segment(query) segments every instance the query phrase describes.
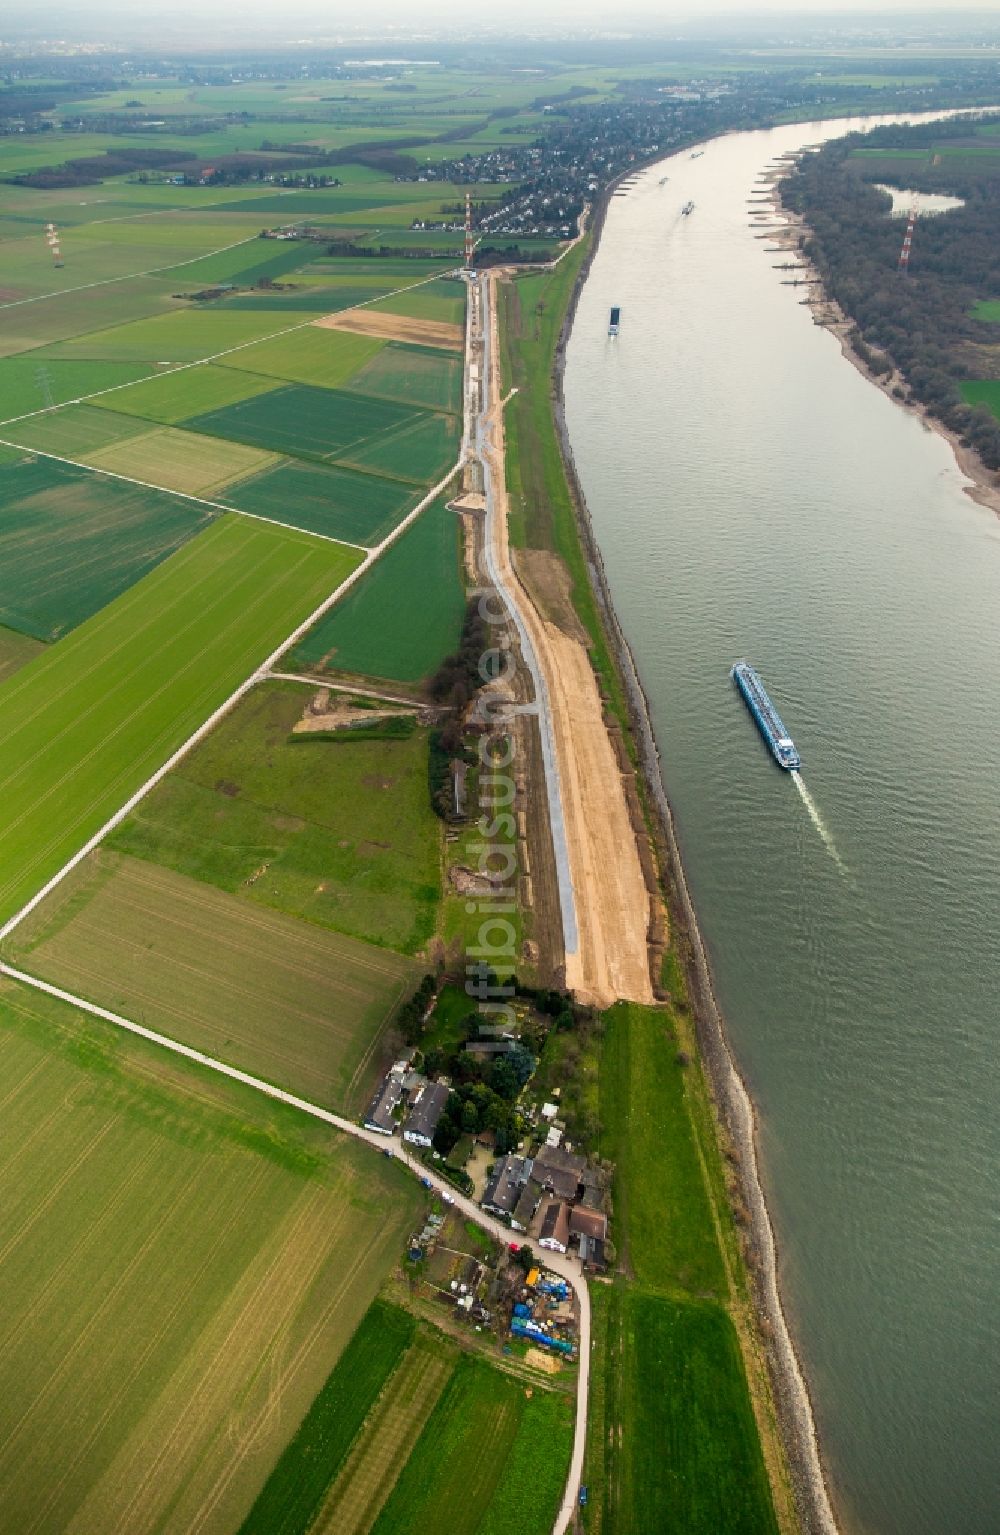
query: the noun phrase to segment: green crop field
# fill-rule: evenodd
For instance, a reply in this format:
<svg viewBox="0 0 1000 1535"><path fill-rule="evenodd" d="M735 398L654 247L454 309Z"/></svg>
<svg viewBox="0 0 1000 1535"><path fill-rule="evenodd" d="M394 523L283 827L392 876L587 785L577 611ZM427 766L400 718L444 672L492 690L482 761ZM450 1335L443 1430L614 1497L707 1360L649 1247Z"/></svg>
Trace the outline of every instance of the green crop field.
<svg viewBox="0 0 1000 1535"><path fill-rule="evenodd" d="M149 430L101 450L81 455L81 461L95 468L186 494L216 496L239 480L266 470L281 462L274 453L238 443L164 426Z"/></svg>
<svg viewBox="0 0 1000 1535"><path fill-rule="evenodd" d="M388 291L386 285L381 283L328 286L303 285L284 291L257 290L240 292L222 299L225 309L282 311L289 312L289 324L311 312L318 314L333 313L363 304L380 297Z"/></svg>
<svg viewBox="0 0 1000 1535"><path fill-rule="evenodd" d="M1000 322L1000 300L983 300L974 305L972 311L973 318L990 322Z"/></svg>
<svg viewBox="0 0 1000 1535"><path fill-rule="evenodd" d="M185 423L189 428L246 443L258 444L285 453L334 458L380 435L420 419L415 409L342 391L289 384L263 396L250 397L226 407L190 417Z"/></svg>
<svg viewBox="0 0 1000 1535"><path fill-rule="evenodd" d="M30 357L21 359L33 368L52 367L59 361L72 361L82 372L87 364L94 367L94 361L86 347L86 337L91 333L105 334L108 327L143 321L152 316L165 317L183 311L183 305L173 297L173 286L156 277L129 279L86 290L86 303L77 292L53 295L0 311L4 319L0 332L0 358L32 349ZM117 367L129 366L141 371L151 371L151 362L144 358L129 357L117 362ZM113 359L103 347L98 358L102 373ZM72 338L77 338L77 344L66 349Z"/></svg>
<svg viewBox="0 0 1000 1535"><path fill-rule="evenodd" d="M553 1523L565 1485L573 1437L573 1403L568 1396L552 1391L537 1391L526 1403L498 1486L476 1531L476 1535L508 1535L512 1531L545 1535Z"/></svg>
<svg viewBox="0 0 1000 1535"><path fill-rule="evenodd" d="M224 1535L238 1528L365 1314L419 1206L419 1191L368 1150L328 1136L308 1156L220 1105L236 1103L253 1114L249 1096L215 1098L217 1080L178 1065L174 1078L160 1071L164 1055L28 989L4 981L0 990L0 1054L6 1098L0 1133L3 1196L0 1207L1 1390L6 1407L0 1439L0 1524L8 1530L83 1531L193 1529Z"/></svg>
<svg viewBox="0 0 1000 1535"><path fill-rule="evenodd" d="M50 361L43 366L29 355L0 358L0 421L45 408L50 404L62 404L98 390L113 388L149 376L149 365L139 364Z"/></svg>
<svg viewBox="0 0 1000 1535"><path fill-rule="evenodd" d="M0 683L37 656L43 648L41 642L29 636L9 628L0 626Z"/></svg>
<svg viewBox="0 0 1000 1535"><path fill-rule="evenodd" d="M413 317L462 324L465 318L465 291L464 284L455 280L440 279L409 291L394 295L379 303L377 309Z"/></svg>
<svg viewBox="0 0 1000 1535"><path fill-rule="evenodd" d="M727 1294L726 1276L686 1098L686 1067L677 1063L680 1046L666 1011L621 1002L607 1013L600 1076L601 1153L616 1163L616 1209L627 1231L628 1262L637 1279L649 1285L723 1297ZM664 1208L670 1208L670 1220L663 1219Z"/></svg>
<svg viewBox="0 0 1000 1535"><path fill-rule="evenodd" d="M369 1414L415 1337L416 1321L407 1311L378 1299L370 1307L257 1498L237 1535L306 1535L318 1513L329 1488L348 1455Z"/></svg>
<svg viewBox="0 0 1000 1535"><path fill-rule="evenodd" d="M629 1535L638 1530L682 1530L689 1535L777 1535L778 1527L734 1328L728 1316L712 1303L678 1301L616 1286L593 1291L595 1341L592 1410L586 1475L592 1490L584 1525L594 1535Z"/></svg>
<svg viewBox="0 0 1000 1535"><path fill-rule="evenodd" d="M331 1487L311 1531L311 1535L366 1535L388 1498L401 1468L405 1465L452 1372L457 1352L454 1344L424 1326L414 1338L387 1385L387 1389L371 1411L358 1438Z"/></svg>
<svg viewBox="0 0 1000 1535"><path fill-rule="evenodd" d="M362 365L375 356L385 345L383 340L314 326L306 323L300 329L244 349L224 361L225 365L252 373L299 383L331 388L344 385Z"/></svg>
<svg viewBox="0 0 1000 1535"><path fill-rule="evenodd" d="M305 636L294 652L293 662L300 666L330 669L402 682L418 682L429 676L458 643L465 607L465 593L460 562L458 519L440 499L429 506L339 603Z"/></svg>
<svg viewBox="0 0 1000 1535"><path fill-rule="evenodd" d="M197 364L147 379L142 385L118 389L93 401L94 405L115 412L124 413L169 425L174 425L200 413L236 403L253 395L261 395L276 387L276 382L251 374L207 364Z"/></svg>
<svg viewBox="0 0 1000 1535"><path fill-rule="evenodd" d="M411 961L248 902L160 866L111 852L97 852L77 868L8 940L8 946L33 972L206 1052L323 1105L356 1108L368 1090L371 1061L388 1018L417 978Z"/></svg>
<svg viewBox="0 0 1000 1535"><path fill-rule="evenodd" d="M537 1388L530 1397L522 1385L478 1357L465 1355L459 1361L372 1530L372 1535L408 1535L419 1529L444 1529L451 1535L477 1535L488 1530L516 1529L519 1535L543 1535L551 1529L568 1464L572 1433L569 1413L538 1411L544 1393ZM531 1459L538 1474L535 1496L525 1497ZM518 1517L506 1527L497 1522L513 1507ZM509 1488L504 1485L507 1465L516 1473ZM527 1418L530 1425L523 1436L520 1431ZM491 1512L495 1501L499 1506L497 1517Z"/></svg>
<svg viewBox="0 0 1000 1535"><path fill-rule="evenodd" d="M427 784L427 737L422 730L405 740L329 741L288 737L312 693L300 685L274 682L254 690L151 794L112 835L112 846L205 881L257 903L305 918L313 923L408 954L419 951L433 935L441 892L440 854L441 824L430 808Z"/></svg>
<svg viewBox="0 0 1000 1535"><path fill-rule="evenodd" d="M307 531L366 547L376 546L420 499L419 491L403 482L321 464L286 461L229 489L226 500L234 507L257 515L283 521Z"/></svg>
<svg viewBox="0 0 1000 1535"><path fill-rule="evenodd" d="M390 343L355 373L346 387L369 395L408 402L413 405L459 413L461 409L463 363L461 356L434 349L411 346L400 343Z"/></svg>
<svg viewBox="0 0 1000 1535"><path fill-rule="evenodd" d="M88 405L68 405L50 412L45 412L15 423L4 433L0 428L0 433L24 447L63 456L77 458L84 454L145 431L143 423L127 415L120 415L110 410L98 410Z"/></svg>
<svg viewBox="0 0 1000 1535"><path fill-rule="evenodd" d="M346 467L355 466L381 474L409 480L422 485L429 485L439 480L458 460L461 441L461 420L453 415L436 414L422 417L365 445L345 451L342 461Z"/></svg>
<svg viewBox="0 0 1000 1535"><path fill-rule="evenodd" d="M0 710L5 724L0 744L0 840L5 852L0 874L0 913L7 917L17 910L145 780L307 614L330 594L359 561L356 552L285 529L240 518L222 517L114 602L0 686Z"/></svg>
<svg viewBox="0 0 1000 1535"><path fill-rule="evenodd" d="M54 640L80 624L134 584L210 522L212 511L157 491L111 479L75 467L19 454L0 469L0 623L42 640Z"/></svg>
<svg viewBox="0 0 1000 1535"><path fill-rule="evenodd" d="M287 328L288 321L279 316L227 310L217 306L209 309L181 310L78 335L46 349L47 355L68 358L84 356L98 360L157 362L189 362L210 358L221 352L238 348Z"/></svg>

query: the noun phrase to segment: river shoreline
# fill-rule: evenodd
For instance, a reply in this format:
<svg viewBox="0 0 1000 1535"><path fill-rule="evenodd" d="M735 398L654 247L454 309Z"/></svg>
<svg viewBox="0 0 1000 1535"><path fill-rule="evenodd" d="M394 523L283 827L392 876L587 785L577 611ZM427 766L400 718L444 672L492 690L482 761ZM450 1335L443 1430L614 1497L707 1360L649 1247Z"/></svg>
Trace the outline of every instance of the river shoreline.
<svg viewBox="0 0 1000 1535"><path fill-rule="evenodd" d="M764 1351L800 1525L806 1535L837 1535L838 1527L831 1504L808 1386L787 1322L779 1288L775 1236L759 1175L757 1122L753 1102L732 1055L695 909L691 898L646 697L633 656L618 619L586 499L576 466L565 417L564 378L566 351L580 296L599 246L610 201L620 182L645 167L635 167L607 187L593 213L593 241L578 274L562 325L555 358L553 412L565 470L592 586L627 697L631 728L654 821L654 841L665 887L671 924L684 957L699 1048L717 1112L731 1145L730 1163L735 1168L741 1199L749 1217L745 1233L744 1257L755 1305L757 1339ZM675 157L669 155L653 163L662 164Z"/></svg>
<svg viewBox="0 0 1000 1535"><path fill-rule="evenodd" d="M901 399L892 391L907 387L906 377L894 366L889 374L877 374L854 349L850 338L856 324L826 289L821 276L802 248L813 231L804 216L785 206L780 189L794 166L790 166L773 179L771 198L759 206L769 206L775 217L782 220L784 227L768 236L795 253L807 275L803 280L808 292L805 302L812 312L814 323L830 332L838 341L843 355L859 373L904 412L917 418L925 430L935 433L949 444L960 472L970 483L962 488L970 499L1000 516L1000 476L987 468L976 451L962 443L960 436L932 414L924 403L912 398Z"/></svg>

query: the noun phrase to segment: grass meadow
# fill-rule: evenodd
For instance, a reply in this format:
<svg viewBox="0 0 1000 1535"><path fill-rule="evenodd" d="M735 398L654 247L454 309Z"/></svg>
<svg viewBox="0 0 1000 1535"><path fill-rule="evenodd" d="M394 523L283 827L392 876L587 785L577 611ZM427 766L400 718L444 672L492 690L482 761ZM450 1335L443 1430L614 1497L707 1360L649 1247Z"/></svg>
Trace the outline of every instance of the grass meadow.
<svg viewBox="0 0 1000 1535"><path fill-rule="evenodd" d="M590 1535L630 1535L637 1530L683 1530L689 1535L777 1535L778 1527L735 1332L729 1316L714 1303L678 1300L616 1285L592 1289L595 1344L590 1426L585 1476L591 1492L584 1524Z"/></svg>
<svg viewBox="0 0 1000 1535"><path fill-rule="evenodd" d="M681 1046L667 1011L622 1002L606 1012L600 1075L601 1152L616 1164L616 1213L626 1235L627 1263L638 1281L651 1286L724 1299L728 1292L727 1279L687 1098L686 1066L678 1063Z"/></svg>
<svg viewBox="0 0 1000 1535"><path fill-rule="evenodd" d="M0 876L0 914L10 917L236 687L270 650L337 586L359 561L356 552L288 530L239 518L222 517L61 642L19 671L0 687L4 732L0 744L0 833L6 854Z"/></svg>
<svg viewBox="0 0 1000 1535"><path fill-rule="evenodd" d="M1 1387L5 1408L0 1426L0 1525L28 1533L127 1530L133 1535L199 1530L224 1535L238 1528L346 1347L393 1261L420 1202L417 1188L367 1150L326 1136L309 1156L287 1149L213 1100L213 1078L202 1092L197 1072L169 1084L157 1075L158 1055L38 994L5 982L0 985L0 1053L6 1098L0 1138L5 1194L0 1213Z"/></svg>
<svg viewBox="0 0 1000 1535"><path fill-rule="evenodd" d="M113 363L96 363L88 361L50 362L44 367L29 355L0 358L0 423L30 411L43 410L50 404L59 405L102 389L114 389L148 376L151 369L145 364Z"/></svg>
<svg viewBox="0 0 1000 1535"><path fill-rule="evenodd" d="M300 685L276 682L254 689L112 834L111 846L209 883L251 902L306 919L310 923L409 955L422 950L434 932L441 894L440 823L430 808L427 786L427 738L423 730L404 740L288 740L311 693Z"/></svg>
<svg viewBox="0 0 1000 1535"><path fill-rule="evenodd" d="M458 643L465 607L465 593L460 563L458 519L440 499L429 506L339 603L299 643L292 658L295 665L370 676L405 683L418 683L431 674Z"/></svg>
<svg viewBox="0 0 1000 1535"><path fill-rule="evenodd" d="M262 396L253 396L213 411L188 417L185 424L195 430L288 453L332 459L419 418L414 408L327 388L287 385Z"/></svg>

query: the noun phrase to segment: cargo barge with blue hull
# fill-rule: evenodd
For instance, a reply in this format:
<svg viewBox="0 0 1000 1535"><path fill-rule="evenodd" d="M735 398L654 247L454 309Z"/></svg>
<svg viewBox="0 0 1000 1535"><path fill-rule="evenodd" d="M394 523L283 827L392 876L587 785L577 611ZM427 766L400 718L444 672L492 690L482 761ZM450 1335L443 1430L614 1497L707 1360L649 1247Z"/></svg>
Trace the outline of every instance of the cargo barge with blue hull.
<svg viewBox="0 0 1000 1535"><path fill-rule="evenodd" d="M746 660L740 660L732 667L730 675L743 697L777 763L785 770L794 771L801 767L801 759L787 731L756 670Z"/></svg>

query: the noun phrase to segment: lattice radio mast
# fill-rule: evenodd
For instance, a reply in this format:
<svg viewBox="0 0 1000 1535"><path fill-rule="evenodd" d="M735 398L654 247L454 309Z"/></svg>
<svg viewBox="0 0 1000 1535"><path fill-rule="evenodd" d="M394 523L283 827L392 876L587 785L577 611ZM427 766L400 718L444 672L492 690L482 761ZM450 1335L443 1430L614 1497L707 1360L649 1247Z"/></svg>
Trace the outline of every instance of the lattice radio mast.
<svg viewBox="0 0 1000 1535"><path fill-rule="evenodd" d="M915 224L917 217L917 207L912 207L909 214L907 226L898 262L898 272L902 275L908 274L911 249Z"/></svg>
<svg viewBox="0 0 1000 1535"><path fill-rule="evenodd" d="M471 272L473 268L474 252L474 245L472 227L471 193L467 191L466 195L465 216L464 265L466 271Z"/></svg>
<svg viewBox="0 0 1000 1535"><path fill-rule="evenodd" d="M50 222L46 226L46 240L51 250L55 268L61 268L64 264L61 255L59 235L55 224Z"/></svg>

